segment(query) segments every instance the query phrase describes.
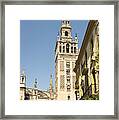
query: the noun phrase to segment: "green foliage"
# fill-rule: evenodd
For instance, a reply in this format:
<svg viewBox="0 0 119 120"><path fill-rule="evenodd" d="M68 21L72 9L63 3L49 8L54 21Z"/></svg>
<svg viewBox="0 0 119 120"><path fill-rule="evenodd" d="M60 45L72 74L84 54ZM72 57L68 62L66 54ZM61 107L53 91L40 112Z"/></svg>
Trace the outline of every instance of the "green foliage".
<svg viewBox="0 0 119 120"><path fill-rule="evenodd" d="M83 98L83 100L99 100L99 94L95 95L88 96L88 95Z"/></svg>

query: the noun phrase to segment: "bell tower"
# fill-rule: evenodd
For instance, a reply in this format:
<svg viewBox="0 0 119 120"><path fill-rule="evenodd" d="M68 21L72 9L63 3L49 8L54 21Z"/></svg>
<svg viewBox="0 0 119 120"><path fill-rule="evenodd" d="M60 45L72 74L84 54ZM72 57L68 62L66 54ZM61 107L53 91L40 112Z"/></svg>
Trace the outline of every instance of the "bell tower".
<svg viewBox="0 0 119 120"><path fill-rule="evenodd" d="M20 100L25 100L26 88L26 76L24 71L23 70L20 76Z"/></svg>
<svg viewBox="0 0 119 120"><path fill-rule="evenodd" d="M59 100L75 100L75 90L74 85L76 80L76 76L73 70L75 66L75 62L78 56L78 37L76 33L74 40L72 37L72 31L71 22L68 20L63 20L61 23L60 32L57 37L56 45L55 50L55 83L56 99Z"/></svg>
<svg viewBox="0 0 119 120"><path fill-rule="evenodd" d="M70 23L70 21L62 21L62 23L60 31L60 35L62 40L70 41L70 43L72 38L71 33L71 28L72 30Z"/></svg>

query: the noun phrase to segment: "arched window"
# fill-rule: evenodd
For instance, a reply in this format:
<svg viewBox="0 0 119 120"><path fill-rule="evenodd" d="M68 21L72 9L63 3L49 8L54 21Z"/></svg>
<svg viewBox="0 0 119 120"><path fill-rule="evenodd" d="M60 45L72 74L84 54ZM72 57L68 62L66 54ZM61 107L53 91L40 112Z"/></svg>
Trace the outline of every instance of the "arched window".
<svg viewBox="0 0 119 120"><path fill-rule="evenodd" d="M66 52L69 53L69 44L66 44Z"/></svg>
<svg viewBox="0 0 119 120"><path fill-rule="evenodd" d="M22 84L24 81L24 77L22 77Z"/></svg>
<svg viewBox="0 0 119 120"><path fill-rule="evenodd" d="M66 30L65 32L65 36L68 36L68 32Z"/></svg>
<svg viewBox="0 0 119 120"><path fill-rule="evenodd" d="M70 100L70 96L68 96L68 100Z"/></svg>
<svg viewBox="0 0 119 120"><path fill-rule="evenodd" d="M63 54L65 51L65 46L63 46Z"/></svg>
<svg viewBox="0 0 119 120"><path fill-rule="evenodd" d="M73 45L71 48L71 53L73 53Z"/></svg>
<svg viewBox="0 0 119 120"><path fill-rule="evenodd" d="M67 83L70 83L70 79L67 79Z"/></svg>
<svg viewBox="0 0 119 120"><path fill-rule="evenodd" d="M59 46L59 50L61 54L61 46Z"/></svg>
<svg viewBox="0 0 119 120"><path fill-rule="evenodd" d="M74 47L74 53L76 53L76 47Z"/></svg>

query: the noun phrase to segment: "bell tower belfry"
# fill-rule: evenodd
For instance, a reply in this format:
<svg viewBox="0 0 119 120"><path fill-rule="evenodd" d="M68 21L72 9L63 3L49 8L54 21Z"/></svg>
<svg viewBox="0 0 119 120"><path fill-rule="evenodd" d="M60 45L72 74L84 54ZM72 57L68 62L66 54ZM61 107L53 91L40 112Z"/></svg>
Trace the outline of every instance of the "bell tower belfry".
<svg viewBox="0 0 119 120"><path fill-rule="evenodd" d="M60 31L60 35L63 40L66 40L71 42L72 37L71 34L72 27L71 29L70 21L62 21L62 23Z"/></svg>
<svg viewBox="0 0 119 120"><path fill-rule="evenodd" d="M63 20L61 23L60 31L57 37L56 45L55 50L55 86L56 98L54 99L61 100L75 100L75 90L74 85L76 80L76 76L73 70L75 66L75 62L78 56L78 39L77 34L73 40L72 35L72 31L71 22L68 20Z"/></svg>

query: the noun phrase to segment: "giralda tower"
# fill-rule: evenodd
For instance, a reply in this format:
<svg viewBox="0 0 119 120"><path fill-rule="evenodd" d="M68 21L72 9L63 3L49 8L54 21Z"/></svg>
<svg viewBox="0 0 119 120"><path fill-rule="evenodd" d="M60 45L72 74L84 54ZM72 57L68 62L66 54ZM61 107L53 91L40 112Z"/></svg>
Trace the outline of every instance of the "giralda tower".
<svg viewBox="0 0 119 120"><path fill-rule="evenodd" d="M75 86L76 76L73 70L75 66L75 61L77 60L78 54L78 40L77 35L76 33L74 40L72 37L72 29L70 21L66 20L65 20L61 22L61 25L59 35L58 33L55 49L55 83L56 99L59 100L75 100Z"/></svg>

